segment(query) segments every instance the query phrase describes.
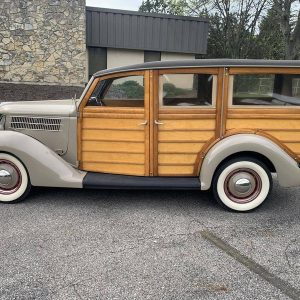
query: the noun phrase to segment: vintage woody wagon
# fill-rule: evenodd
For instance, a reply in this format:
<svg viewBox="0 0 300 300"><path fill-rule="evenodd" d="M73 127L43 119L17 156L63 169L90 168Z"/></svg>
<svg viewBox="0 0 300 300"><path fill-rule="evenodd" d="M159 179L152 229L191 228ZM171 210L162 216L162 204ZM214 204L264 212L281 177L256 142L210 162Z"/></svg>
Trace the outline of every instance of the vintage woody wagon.
<svg viewBox="0 0 300 300"><path fill-rule="evenodd" d="M107 70L96 73L91 79L79 100L1 103L0 111L0 201L8 203L23 200L32 186L40 186L80 188L139 188L212 190L215 198L223 206L236 211L248 211L260 206L269 194L272 186L272 173L276 173L280 185L286 187L300 185L300 61L229 60L193 60L183 61L155 62Z"/></svg>

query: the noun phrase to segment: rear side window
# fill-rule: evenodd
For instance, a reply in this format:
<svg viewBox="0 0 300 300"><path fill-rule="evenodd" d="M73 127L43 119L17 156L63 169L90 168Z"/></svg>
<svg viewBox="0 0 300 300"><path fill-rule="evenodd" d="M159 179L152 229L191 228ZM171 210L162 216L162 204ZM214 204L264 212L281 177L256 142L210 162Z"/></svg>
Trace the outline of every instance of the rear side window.
<svg viewBox="0 0 300 300"><path fill-rule="evenodd" d="M160 76L160 85L159 89L160 93L160 106L184 107L193 106L211 106L215 104L216 92L216 86L217 76L209 74L164 74Z"/></svg>
<svg viewBox="0 0 300 300"><path fill-rule="evenodd" d="M247 105L254 106L300 106L300 74L240 74L230 77L231 84L232 100L232 105L247 106Z"/></svg>

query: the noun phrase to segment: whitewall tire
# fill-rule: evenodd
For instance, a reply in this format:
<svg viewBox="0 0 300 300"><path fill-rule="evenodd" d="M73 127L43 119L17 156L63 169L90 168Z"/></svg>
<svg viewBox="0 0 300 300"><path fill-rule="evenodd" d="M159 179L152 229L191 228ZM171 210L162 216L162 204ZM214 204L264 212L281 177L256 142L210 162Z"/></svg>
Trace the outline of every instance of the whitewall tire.
<svg viewBox="0 0 300 300"><path fill-rule="evenodd" d="M22 200L26 197L30 190L31 186L29 177L26 169L22 163L15 157L9 154L4 153L0 153L0 202L6 203L10 203L17 202Z"/></svg>
<svg viewBox="0 0 300 300"><path fill-rule="evenodd" d="M267 167L260 161L250 157L239 158L233 159L221 165L219 169L215 173L212 184L213 192L214 196L218 202L220 204L224 207L236 211L244 212L253 210L262 204L268 196L272 187L272 179L271 174Z"/></svg>

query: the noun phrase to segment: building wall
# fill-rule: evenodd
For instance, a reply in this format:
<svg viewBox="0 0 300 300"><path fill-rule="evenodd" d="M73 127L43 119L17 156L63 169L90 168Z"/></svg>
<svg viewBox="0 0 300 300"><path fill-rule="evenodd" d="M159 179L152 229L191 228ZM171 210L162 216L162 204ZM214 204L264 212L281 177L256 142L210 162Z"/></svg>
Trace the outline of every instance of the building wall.
<svg viewBox="0 0 300 300"><path fill-rule="evenodd" d="M144 61L144 51L138 50L118 49L108 48L107 51L107 68L111 68L130 65L132 64L136 64L143 63Z"/></svg>
<svg viewBox="0 0 300 300"><path fill-rule="evenodd" d="M176 53L164 52L162 52L161 55L161 61L176 60L193 59L195 59L195 54Z"/></svg>
<svg viewBox="0 0 300 300"><path fill-rule="evenodd" d="M87 70L85 9L85 0L70 0L66 1L54 0L0 0L0 81L5 82L15 82L72 86L83 86L87 79Z"/></svg>

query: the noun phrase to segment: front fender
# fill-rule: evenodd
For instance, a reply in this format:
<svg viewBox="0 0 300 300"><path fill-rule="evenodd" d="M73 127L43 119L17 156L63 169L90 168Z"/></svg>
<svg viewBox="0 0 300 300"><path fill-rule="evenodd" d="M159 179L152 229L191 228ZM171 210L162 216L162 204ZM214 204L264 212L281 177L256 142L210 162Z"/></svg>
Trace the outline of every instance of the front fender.
<svg viewBox="0 0 300 300"><path fill-rule="evenodd" d="M277 173L279 184L285 187L296 186L300 185L300 170L297 162L275 143L265 137L253 134L237 134L225 138L216 143L207 153L203 161L200 172L201 190L208 190L210 187L214 173L221 162L231 155L241 152L255 152L263 155L269 159L273 164Z"/></svg>
<svg viewBox="0 0 300 300"><path fill-rule="evenodd" d="M82 188L82 182L86 172L80 171L71 166L53 151L40 142L31 137L18 132L10 131L0 131L0 152L6 152L12 154L22 161L28 171L32 185L37 186L62 187Z"/></svg>

